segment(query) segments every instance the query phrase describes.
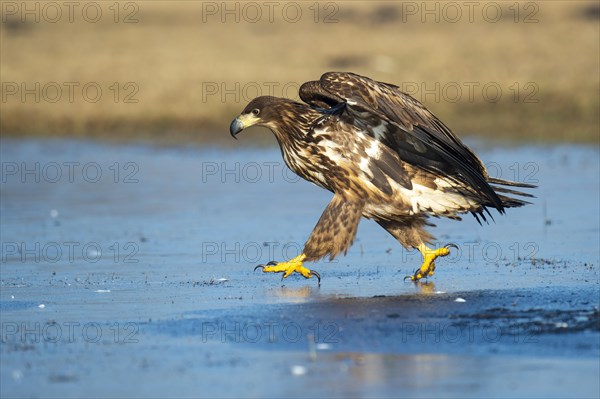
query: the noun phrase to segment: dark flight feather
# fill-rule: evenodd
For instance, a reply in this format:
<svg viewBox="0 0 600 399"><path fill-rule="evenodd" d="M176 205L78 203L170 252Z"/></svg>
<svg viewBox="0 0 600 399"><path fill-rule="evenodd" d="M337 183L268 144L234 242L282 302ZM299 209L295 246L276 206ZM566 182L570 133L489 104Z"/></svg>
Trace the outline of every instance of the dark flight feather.
<svg viewBox="0 0 600 399"><path fill-rule="evenodd" d="M345 115L350 123L354 123L370 131L372 136L396 152L403 161L416 165L430 172L449 178L459 186L466 185L485 199L483 210L487 211L486 207L491 206L503 214L504 210L503 201L489 184L485 168L473 152L467 147L434 115L419 102L393 85L375 81L369 78L350 73L329 72L324 74L319 81L308 82L301 87L300 92L301 99L311 105L320 106L337 107L340 101L346 102L346 107L342 112L341 119ZM363 123L365 112L376 116L381 125L379 135L375 130L379 127Z"/></svg>

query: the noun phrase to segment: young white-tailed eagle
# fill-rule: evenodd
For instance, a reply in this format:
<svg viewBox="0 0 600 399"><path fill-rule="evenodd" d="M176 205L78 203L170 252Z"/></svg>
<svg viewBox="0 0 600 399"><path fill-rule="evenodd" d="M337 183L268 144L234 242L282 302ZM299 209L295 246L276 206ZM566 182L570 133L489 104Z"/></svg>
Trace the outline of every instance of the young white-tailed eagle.
<svg viewBox="0 0 600 399"><path fill-rule="evenodd" d="M507 195L532 197L509 186L532 188L536 186L489 177L483 164L476 155L435 116L419 102L395 86L351 73L328 72L317 81L306 82L300 87L299 96L305 103L268 96L255 97L231 124L230 133L234 137L244 129L254 125L267 127L274 133L287 166L301 177L335 194L305 244L302 254L288 261L256 266L266 272L282 272L285 278L296 271L306 278L316 276L320 282L320 274L307 268L302 264L328 256L332 259L342 252L346 253L354 239L361 216L374 220L408 249L417 248L423 256L423 264L409 278L414 281L434 274L436 257L448 255L451 244L435 249L427 247L435 239L426 230L428 216L445 217L460 220L459 214L470 212L479 221L490 215L488 208L493 208L503 215L505 208L522 206L528 202Z"/></svg>

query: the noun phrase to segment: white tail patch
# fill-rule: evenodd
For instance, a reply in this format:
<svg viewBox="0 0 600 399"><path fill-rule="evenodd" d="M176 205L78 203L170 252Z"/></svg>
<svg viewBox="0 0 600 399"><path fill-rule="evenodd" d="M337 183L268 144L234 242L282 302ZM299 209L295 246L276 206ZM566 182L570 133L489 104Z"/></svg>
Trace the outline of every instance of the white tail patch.
<svg viewBox="0 0 600 399"><path fill-rule="evenodd" d="M442 214L446 212L454 213L455 212L463 212L473 207L477 202L459 193L450 191L446 192L438 189L432 189L428 187L413 183L413 189L410 190L400 187L401 193L409 199L414 214L423 212L425 213Z"/></svg>

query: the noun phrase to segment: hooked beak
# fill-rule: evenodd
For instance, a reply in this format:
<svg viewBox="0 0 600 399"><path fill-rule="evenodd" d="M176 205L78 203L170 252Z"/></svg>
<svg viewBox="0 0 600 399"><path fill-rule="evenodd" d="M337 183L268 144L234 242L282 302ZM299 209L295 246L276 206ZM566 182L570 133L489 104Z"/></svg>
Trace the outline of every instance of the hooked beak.
<svg viewBox="0 0 600 399"><path fill-rule="evenodd" d="M258 123L260 119L250 113L240 115L231 122L230 128L230 132L231 136L237 139L235 136L243 130Z"/></svg>
<svg viewBox="0 0 600 399"><path fill-rule="evenodd" d="M241 121L239 117L234 119L231 123L230 128L230 133L233 138L237 140L236 135L244 129L244 125L242 121Z"/></svg>

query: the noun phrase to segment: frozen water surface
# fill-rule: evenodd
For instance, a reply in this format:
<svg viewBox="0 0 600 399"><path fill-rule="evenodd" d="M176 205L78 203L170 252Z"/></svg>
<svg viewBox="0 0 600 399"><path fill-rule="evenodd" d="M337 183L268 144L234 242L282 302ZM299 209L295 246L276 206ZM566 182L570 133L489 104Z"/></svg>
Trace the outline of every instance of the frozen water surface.
<svg viewBox="0 0 600 399"><path fill-rule="evenodd" d="M437 262L436 276L418 286L401 280L421 262L418 254L406 251L373 222L362 220L356 241L346 257L310 265L323 276L322 286L294 275L283 282L279 276L253 272L254 265L296 256L330 198L330 194L287 173L277 149L244 148L244 140L234 149L114 145L80 141L2 140L1 231L2 250L0 305L2 327L0 384L2 397L79 397L83 396L202 397L360 396L365 397L598 397L600 365L599 202L599 154L597 148L572 146L514 147L477 142L471 143L493 176L538 184L533 205L508 211L506 216L494 215L495 222L481 226L469 215L461 222L437 219L434 231L440 243L456 242L461 249Z"/></svg>

